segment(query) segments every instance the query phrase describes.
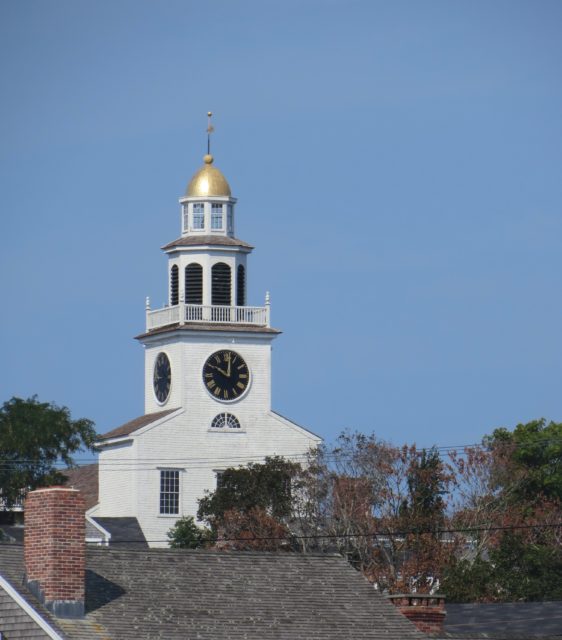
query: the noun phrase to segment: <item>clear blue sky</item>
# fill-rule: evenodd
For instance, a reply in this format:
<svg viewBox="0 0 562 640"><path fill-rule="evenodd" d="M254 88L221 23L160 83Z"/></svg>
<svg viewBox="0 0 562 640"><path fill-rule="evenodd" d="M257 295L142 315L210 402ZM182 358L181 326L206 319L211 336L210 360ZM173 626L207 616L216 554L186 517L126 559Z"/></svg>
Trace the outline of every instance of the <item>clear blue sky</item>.
<svg viewBox="0 0 562 640"><path fill-rule="evenodd" d="M495 427L542 417L562 421L562 3L558 1L267 1L6 0L0 4L1 313L0 398L32 395L69 406L74 416L92 417L101 433L143 412L143 353L133 337L144 329L144 297L160 307L166 296L166 259L158 248L179 235L179 197L204 154L206 110L215 112L214 155L238 199L237 236L257 246L249 262L249 304L262 304L265 290L271 290L273 324L285 332L275 343L273 365L273 408L329 439L348 426L395 442L448 445L475 442Z"/></svg>

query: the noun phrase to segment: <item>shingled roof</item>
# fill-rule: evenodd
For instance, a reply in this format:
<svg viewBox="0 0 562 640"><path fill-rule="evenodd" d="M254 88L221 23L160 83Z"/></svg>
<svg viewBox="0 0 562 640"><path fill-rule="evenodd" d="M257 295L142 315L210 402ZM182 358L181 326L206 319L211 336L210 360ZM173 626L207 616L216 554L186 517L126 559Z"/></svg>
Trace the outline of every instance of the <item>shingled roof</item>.
<svg viewBox="0 0 562 640"><path fill-rule="evenodd" d="M53 620L66 640L146 640L156 638L175 640L409 640L426 638L340 556L281 553L186 551L153 549L142 551L99 549L87 549L86 616L80 620ZM17 583L22 594L23 548L15 545L0 545L0 572L11 583ZM27 594L28 601L38 606L32 596Z"/></svg>
<svg viewBox="0 0 562 640"><path fill-rule="evenodd" d="M558 601L548 602L477 603L451 604L446 605L447 613L445 621L445 633L442 638L490 638L501 639L508 638L514 640L542 637L547 638L562 638L562 602Z"/></svg>
<svg viewBox="0 0 562 640"><path fill-rule="evenodd" d="M84 498L86 511L98 503L98 482L99 470L98 463L95 463L71 469L67 469L61 472L68 478L66 486L72 487L79 490Z"/></svg>
<svg viewBox="0 0 562 640"><path fill-rule="evenodd" d="M177 330L184 331L217 332L224 332L253 333L282 334L280 330L273 328L264 326L248 324L236 324L212 322L213 323L197 322L187 322L181 325L178 323L167 325L154 329L148 331L135 337L135 339L142 339L146 337Z"/></svg>
<svg viewBox="0 0 562 640"><path fill-rule="evenodd" d="M177 410L177 408L146 414L129 421L118 427L106 433L99 436L98 440L102 440L125 436L154 422Z"/></svg>
<svg viewBox="0 0 562 640"><path fill-rule="evenodd" d="M246 242L236 238L220 235L187 235L179 238L161 247L165 251L176 247L193 246L236 246L249 249L253 249L254 247Z"/></svg>

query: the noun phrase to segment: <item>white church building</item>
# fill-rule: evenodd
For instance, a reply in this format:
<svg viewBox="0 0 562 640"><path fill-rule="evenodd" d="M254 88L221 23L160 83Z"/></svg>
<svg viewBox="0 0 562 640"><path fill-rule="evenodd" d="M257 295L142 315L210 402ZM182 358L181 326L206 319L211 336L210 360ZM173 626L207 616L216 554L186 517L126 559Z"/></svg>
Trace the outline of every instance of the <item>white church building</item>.
<svg viewBox="0 0 562 640"><path fill-rule="evenodd" d="M229 184L208 153L203 164L190 181L184 196L179 199L181 236L162 247L168 258L168 306L154 310L146 300L146 330L136 338L144 346L144 415L104 434L98 442L99 460L99 502L87 514L96 518L136 518L150 546L165 546L167 533L179 517L197 514L198 499L216 488L221 471L229 467L264 461L265 457L274 455L303 460L307 452L321 442L321 438L271 410L271 344L281 331L270 326L270 305L267 293L264 306L247 306L247 259L253 247L235 236L236 198L232 197Z"/></svg>

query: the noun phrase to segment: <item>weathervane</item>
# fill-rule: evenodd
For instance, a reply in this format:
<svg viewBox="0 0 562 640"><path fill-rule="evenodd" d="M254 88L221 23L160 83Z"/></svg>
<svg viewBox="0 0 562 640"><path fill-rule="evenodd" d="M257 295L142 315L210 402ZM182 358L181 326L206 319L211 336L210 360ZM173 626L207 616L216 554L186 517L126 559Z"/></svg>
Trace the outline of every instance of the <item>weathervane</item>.
<svg viewBox="0 0 562 640"><path fill-rule="evenodd" d="M211 120L213 114L209 111L207 114L208 118L207 135L207 154L210 155L210 144L211 134L214 130Z"/></svg>

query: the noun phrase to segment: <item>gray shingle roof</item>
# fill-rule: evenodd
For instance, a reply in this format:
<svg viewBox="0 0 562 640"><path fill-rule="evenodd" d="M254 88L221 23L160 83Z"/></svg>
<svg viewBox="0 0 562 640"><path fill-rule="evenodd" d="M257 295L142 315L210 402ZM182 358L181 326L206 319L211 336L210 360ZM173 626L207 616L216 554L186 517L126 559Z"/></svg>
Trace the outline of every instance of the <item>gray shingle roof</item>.
<svg viewBox="0 0 562 640"><path fill-rule="evenodd" d="M146 539L136 517L97 517L93 516L92 519L103 527L107 532L111 534L110 545L122 545L126 544L128 548L149 548Z"/></svg>
<svg viewBox="0 0 562 640"><path fill-rule="evenodd" d="M98 440L108 439L128 435L139 429L140 429L156 421L177 410L177 408L146 414L129 421L126 423L106 433L99 436Z"/></svg>
<svg viewBox="0 0 562 640"><path fill-rule="evenodd" d="M66 486L75 488L79 490L84 498L86 511L98 503L98 464L94 463L71 469L66 469L61 472L68 478Z"/></svg>
<svg viewBox="0 0 562 640"><path fill-rule="evenodd" d="M70 640L82 640L106 637L115 640L243 640L411 640L425 637L344 560L337 555L316 555L200 551L148 550L144 551L114 550L110 549L87 549L86 616L83 621L56 621ZM14 545L0 545L0 572L9 564L12 578L22 579L22 548ZM107 632L96 634L96 624ZM8 554L11 562L4 562Z"/></svg>
<svg viewBox="0 0 562 640"><path fill-rule="evenodd" d="M212 322L214 323L194 322L187 322L182 325L176 323L150 330L142 334L135 336L136 340L151 336L179 330L184 331L213 332L225 332L252 333L281 334L280 330L270 327L247 324L235 324Z"/></svg>
<svg viewBox="0 0 562 640"><path fill-rule="evenodd" d="M42 640L50 638L46 633L6 592L0 583L0 633L8 640Z"/></svg>
<svg viewBox="0 0 562 640"><path fill-rule="evenodd" d="M253 249L252 245L239 239L221 235L188 235L179 238L163 246L162 249L167 250L175 247L188 246L236 246L244 248Z"/></svg>
<svg viewBox="0 0 562 640"><path fill-rule="evenodd" d="M513 603L486 603L450 604L446 605L447 616L445 622L445 631L453 635L443 637L477 637L480 633L492 638L521 638L562 636L562 602L515 602Z"/></svg>

